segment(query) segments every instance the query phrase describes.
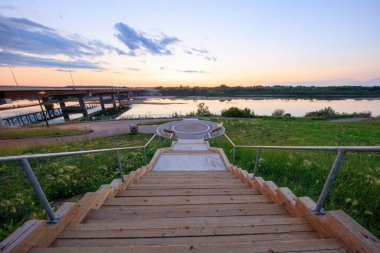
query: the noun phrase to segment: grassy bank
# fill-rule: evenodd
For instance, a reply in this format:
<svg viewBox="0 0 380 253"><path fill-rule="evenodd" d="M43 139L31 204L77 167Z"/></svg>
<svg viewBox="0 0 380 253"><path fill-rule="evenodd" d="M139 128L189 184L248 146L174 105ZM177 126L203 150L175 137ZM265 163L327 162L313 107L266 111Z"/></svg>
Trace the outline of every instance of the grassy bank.
<svg viewBox="0 0 380 253"><path fill-rule="evenodd" d="M19 138L40 137L64 136L71 135L84 134L92 131L88 130L82 129L63 129L51 126L49 127L28 127L12 128L8 128L0 129L0 139L15 139Z"/></svg>
<svg viewBox="0 0 380 253"><path fill-rule="evenodd" d="M216 122L222 122L226 128L228 134L235 144L244 145L334 145L380 145L380 119L372 119L359 122L343 123L336 123L319 121L299 120L278 120L268 119L246 120L223 120L217 119ZM380 153L347 153L342 167L334 183L325 207L329 210L342 209L377 236L380 237ZM283 151L262 150L260 160L258 174L268 180L273 180L279 187L288 187L298 196L309 196L316 201L323 186L336 155L335 152ZM237 149L237 166L252 172L256 155L256 150L250 149ZM232 162L232 147L224 137L220 137L211 141L211 145L223 148Z"/></svg>
<svg viewBox="0 0 380 253"><path fill-rule="evenodd" d="M119 177L119 173L117 169L116 156L114 152L102 153L78 156L44 159L30 160L30 164L34 170L37 177L49 200L53 202L90 191L96 191L101 184L109 183L114 179ZM41 206L30 186L18 162L0 163L0 241L16 229L21 224L25 221L31 218L44 218L45 216ZM0 150L0 156L40 153L58 152L84 150L103 148L133 146L144 145L152 135L142 134L132 135L128 134L115 136L95 138L84 141L74 141L46 146L36 146L28 148L16 148ZM144 165L144 160L142 150L138 150L120 151L124 173L128 172ZM148 159L152 157L155 151L158 147L158 141L156 138L148 147L147 151ZM169 145L168 140L162 145Z"/></svg>

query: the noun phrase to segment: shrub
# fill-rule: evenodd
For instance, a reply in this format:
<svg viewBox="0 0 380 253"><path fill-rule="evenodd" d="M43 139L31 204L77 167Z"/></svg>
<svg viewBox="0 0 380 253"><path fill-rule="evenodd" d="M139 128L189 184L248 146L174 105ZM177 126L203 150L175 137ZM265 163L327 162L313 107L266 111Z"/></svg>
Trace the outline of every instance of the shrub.
<svg viewBox="0 0 380 253"><path fill-rule="evenodd" d="M273 111L272 116L275 117L283 117L285 114L285 110L283 109L275 109L277 110Z"/></svg>
<svg viewBox="0 0 380 253"><path fill-rule="evenodd" d="M212 116L212 114L209 110L208 106L205 105L205 103L199 103L197 106L197 111L196 115L199 116Z"/></svg>
<svg viewBox="0 0 380 253"><path fill-rule="evenodd" d="M240 109L236 107L231 107L227 109L222 111L221 115L227 117L252 117L255 115L254 112L247 108L241 109Z"/></svg>
<svg viewBox="0 0 380 253"><path fill-rule="evenodd" d="M330 107L326 107L323 109L316 111L309 112L305 114L305 117L313 117L318 116L333 117L338 115L338 113L329 106Z"/></svg>

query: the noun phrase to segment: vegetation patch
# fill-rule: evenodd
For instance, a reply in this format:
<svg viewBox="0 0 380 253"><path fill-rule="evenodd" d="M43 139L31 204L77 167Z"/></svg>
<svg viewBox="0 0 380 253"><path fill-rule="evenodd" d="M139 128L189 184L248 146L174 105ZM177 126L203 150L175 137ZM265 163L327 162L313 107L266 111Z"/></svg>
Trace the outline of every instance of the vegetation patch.
<svg viewBox="0 0 380 253"><path fill-rule="evenodd" d="M39 181L49 200L53 203L56 201L69 198L76 195L90 191L96 191L100 185L109 183L114 179L119 177L115 152L107 152L102 153L74 156L43 159L31 159L29 161ZM10 234L25 221L32 218L45 218L46 216L42 207L25 176L20 166L19 162L2 162L0 168L0 241ZM144 134L138 134L134 135L126 134L124 135L102 137L81 141L74 141L44 146L35 146L27 148L18 148L4 149L0 150L0 156L42 153L73 151L117 147L137 146L144 145L152 135ZM142 166L145 165L144 156L141 148L134 150L130 150L120 151L123 170L125 174ZM147 148L148 161L150 160L159 145L166 146L170 145L169 140L165 139L160 140L156 138Z"/></svg>
<svg viewBox="0 0 380 253"><path fill-rule="evenodd" d="M213 119L226 127L226 132L236 145L307 145L319 146L358 145L380 145L380 118L370 119L357 122L332 123L305 119L267 119L243 120ZM380 235L380 153L361 153L347 152L342 166L334 182L325 206L327 210L342 209L379 238ZM298 196L310 196L313 200L317 201L334 160L337 153L333 152L262 150L259 162L258 175L263 176L265 180L272 180L280 187L288 187ZM257 149L236 149L236 162L239 167L253 172ZM211 145L223 148L231 162L232 160L233 147L224 137L209 140Z"/></svg>
<svg viewBox="0 0 380 253"><path fill-rule="evenodd" d="M240 109L237 107L231 107L227 109L226 109L221 112L221 116L228 117L235 117L250 118L255 116L255 113L249 109L248 108Z"/></svg>
<svg viewBox="0 0 380 253"><path fill-rule="evenodd" d="M56 127L51 126L49 127L30 127L8 128L4 128L0 130L0 139L16 139L20 138L41 137L46 137L63 136L72 135L85 134L91 132L90 130L84 129L75 129L77 128L64 129Z"/></svg>

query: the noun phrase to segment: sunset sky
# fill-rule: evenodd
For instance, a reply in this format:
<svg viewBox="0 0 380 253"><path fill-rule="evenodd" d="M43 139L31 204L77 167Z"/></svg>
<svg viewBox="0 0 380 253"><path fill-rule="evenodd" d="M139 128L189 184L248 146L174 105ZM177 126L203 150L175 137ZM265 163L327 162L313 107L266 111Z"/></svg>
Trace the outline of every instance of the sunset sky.
<svg viewBox="0 0 380 253"><path fill-rule="evenodd" d="M247 86L254 85L291 84L320 85L380 85L380 1L359 0L291 1L280 0L244 1L199 0L187 1L178 0L156 1L105 1L76 0L54 1L26 0L0 0L0 85L15 85L9 66L11 65L19 85L59 86L71 84L69 65L76 85L174 86L181 85L214 86L222 84Z"/></svg>

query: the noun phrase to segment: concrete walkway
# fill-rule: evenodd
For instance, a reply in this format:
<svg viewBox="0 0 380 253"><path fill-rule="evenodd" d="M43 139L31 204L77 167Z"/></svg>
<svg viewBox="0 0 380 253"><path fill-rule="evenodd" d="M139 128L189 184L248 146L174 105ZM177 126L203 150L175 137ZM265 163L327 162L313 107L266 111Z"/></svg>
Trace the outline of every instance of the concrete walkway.
<svg viewBox="0 0 380 253"><path fill-rule="evenodd" d="M203 139L194 139L190 140L186 139L180 139L173 144L171 152L161 154L154 167L152 171L225 171L226 169L222 159L219 154L212 152L208 150L208 146Z"/></svg>
<svg viewBox="0 0 380 253"><path fill-rule="evenodd" d="M50 144L59 142L63 142L75 140L80 140L97 137L104 136L109 136L130 133L130 125L134 125L143 122L157 121L159 119L149 119L145 120L118 120L98 121L80 122L60 125L54 126L63 129L89 129L93 131L91 133L78 135L57 137L37 137L17 139L6 139L0 140L0 149L6 149L7 147L16 146L29 147L27 146ZM143 133L155 133L156 125L149 125L145 126L139 126L139 131Z"/></svg>

